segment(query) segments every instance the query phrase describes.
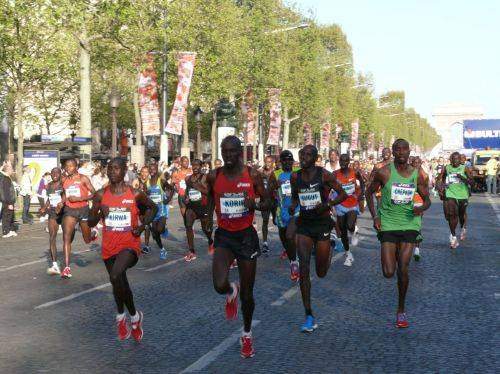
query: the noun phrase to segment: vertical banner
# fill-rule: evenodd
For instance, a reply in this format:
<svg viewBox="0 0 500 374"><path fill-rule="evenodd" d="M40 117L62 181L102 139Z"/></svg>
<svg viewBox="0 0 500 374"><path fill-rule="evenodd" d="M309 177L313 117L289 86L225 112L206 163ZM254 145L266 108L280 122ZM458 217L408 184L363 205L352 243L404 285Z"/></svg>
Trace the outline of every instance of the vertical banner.
<svg viewBox="0 0 500 374"><path fill-rule="evenodd" d="M183 124L186 113L188 100L194 68L196 53L194 52L180 52L178 55L178 82L175 100L172 110L170 118L165 128L165 132L166 132L176 135L181 135L182 133Z"/></svg>
<svg viewBox="0 0 500 374"><path fill-rule="evenodd" d="M330 140L331 124L327 123L325 123L322 127L321 132L320 149L325 150L329 150Z"/></svg>
<svg viewBox="0 0 500 374"><path fill-rule="evenodd" d="M357 119L352 123L351 128L351 145L350 147L351 151L355 151L358 150L358 139L359 127L359 123Z"/></svg>
<svg viewBox="0 0 500 374"><path fill-rule="evenodd" d="M246 135L245 137L246 141L246 145L253 145L255 141L256 131L256 126L254 106L254 100L255 98L252 90L248 90L245 96L243 105L245 117L246 125Z"/></svg>
<svg viewBox="0 0 500 374"><path fill-rule="evenodd" d="M273 88L269 90L270 112L270 123L269 134L267 142L267 145L272 145L276 146L279 145L281 125L281 110L280 93L280 89Z"/></svg>
<svg viewBox="0 0 500 374"><path fill-rule="evenodd" d="M154 69L153 62L153 55L148 54L146 58L146 67L138 76L138 84L139 104L140 114L142 125L142 132L143 136L160 135L160 115L158 97L158 92L157 75Z"/></svg>
<svg viewBox="0 0 500 374"><path fill-rule="evenodd" d="M312 131L311 125L307 123L304 123L303 128L304 141L304 145L311 145L313 144Z"/></svg>

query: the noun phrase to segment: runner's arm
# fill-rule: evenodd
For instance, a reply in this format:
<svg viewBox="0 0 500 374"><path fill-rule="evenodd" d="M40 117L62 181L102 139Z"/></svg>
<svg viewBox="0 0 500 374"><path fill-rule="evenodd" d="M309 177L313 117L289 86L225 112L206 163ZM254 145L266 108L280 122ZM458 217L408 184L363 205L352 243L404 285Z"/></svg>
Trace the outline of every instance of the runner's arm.
<svg viewBox="0 0 500 374"><path fill-rule="evenodd" d="M358 198L360 201L365 199L365 179L359 170L356 173L356 178L359 180L360 184L360 190L361 188L360 194L358 197Z"/></svg>
<svg viewBox="0 0 500 374"><path fill-rule="evenodd" d="M462 180L466 183L472 188L473 186L473 182L472 173L470 169L471 168L465 167L465 170L466 178L463 178L461 175Z"/></svg>
<svg viewBox="0 0 500 374"><path fill-rule="evenodd" d="M263 211L271 209L271 203L270 194L264 186L262 174L256 170L251 169L250 174L253 185L255 191L260 197L260 202L258 203L255 202L255 199L250 199L246 200L249 204L248 208Z"/></svg>
<svg viewBox="0 0 500 374"><path fill-rule="evenodd" d="M279 187L278 181L277 181L274 173L272 173L269 178L268 185L268 190L270 194L278 189Z"/></svg>
<svg viewBox="0 0 500 374"><path fill-rule="evenodd" d="M107 208L101 205L103 193L103 190L99 190L99 191L95 193L92 202L92 206L89 213L88 222L89 227L94 227L98 224L100 220L105 218L109 212Z"/></svg>
<svg viewBox="0 0 500 374"><path fill-rule="evenodd" d="M341 185L337 180L333 174L325 170L323 172L323 181L330 187L330 191L332 188L335 192L336 190L337 195L334 200L329 200L327 204L330 206L327 208L331 208L332 206L340 204L342 201L346 200L348 196L345 192Z"/></svg>
<svg viewBox="0 0 500 374"><path fill-rule="evenodd" d="M381 227L380 219L377 215L374 205L374 201L373 197L378 189L383 187L384 183L383 175L381 169L378 169L373 176L366 190L365 195L367 204L371 215L374 222L374 227L378 232Z"/></svg>
<svg viewBox="0 0 500 374"><path fill-rule="evenodd" d="M208 190L207 181L206 183L207 178L206 174L205 176L202 176L201 180L196 182L194 181L191 182L192 186L199 191L204 195L207 195L209 191ZM189 176L189 180L191 180L193 176Z"/></svg>
<svg viewBox="0 0 500 374"><path fill-rule="evenodd" d="M141 235L142 231L144 231L145 227L151 223L156 215L158 209L156 204L141 190L134 189L135 200L137 205L140 209L145 207L145 213L142 219L142 224L133 230L133 235L137 237Z"/></svg>
<svg viewBox="0 0 500 374"><path fill-rule="evenodd" d="M413 208L414 215L420 215L431 206L431 201L429 195L429 189L428 176L420 166L417 182L417 191L424 201L422 206Z"/></svg>
<svg viewBox="0 0 500 374"><path fill-rule="evenodd" d="M291 186L292 194L291 204L289 208L289 213L292 217L293 216L297 207L299 203L299 199L297 185L297 175L294 171L291 175L290 182Z"/></svg>

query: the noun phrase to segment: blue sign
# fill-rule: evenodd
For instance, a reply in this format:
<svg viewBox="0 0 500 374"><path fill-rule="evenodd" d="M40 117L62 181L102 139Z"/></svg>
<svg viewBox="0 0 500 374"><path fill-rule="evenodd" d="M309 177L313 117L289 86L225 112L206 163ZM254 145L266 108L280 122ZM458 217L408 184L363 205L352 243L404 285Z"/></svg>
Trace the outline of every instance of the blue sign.
<svg viewBox="0 0 500 374"><path fill-rule="evenodd" d="M74 137L73 142L78 143L89 143L91 142L91 138L89 137Z"/></svg>
<svg viewBox="0 0 500 374"><path fill-rule="evenodd" d="M463 128L464 144L464 148L469 149L484 149L487 147L494 149L500 149L500 119L487 119L485 120L464 120Z"/></svg>

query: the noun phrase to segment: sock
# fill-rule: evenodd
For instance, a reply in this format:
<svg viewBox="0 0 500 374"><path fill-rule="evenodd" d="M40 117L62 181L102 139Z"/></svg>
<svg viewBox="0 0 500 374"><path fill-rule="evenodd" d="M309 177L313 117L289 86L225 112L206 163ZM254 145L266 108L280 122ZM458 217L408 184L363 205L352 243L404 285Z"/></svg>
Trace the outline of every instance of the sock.
<svg viewBox="0 0 500 374"><path fill-rule="evenodd" d="M117 314L116 317L116 321L120 321L124 319L126 317L125 313L120 313L122 314Z"/></svg>
<svg viewBox="0 0 500 374"><path fill-rule="evenodd" d="M312 311L312 309L306 309L305 312L306 316L313 316Z"/></svg>
<svg viewBox="0 0 500 374"><path fill-rule="evenodd" d="M230 284L231 288L232 292L231 290L230 300L234 300L235 296L236 298L237 292L237 286L235 282L231 282Z"/></svg>
<svg viewBox="0 0 500 374"><path fill-rule="evenodd" d="M139 313L137 311L136 314L133 316L131 316L131 322L133 322L134 323L139 321L140 317Z"/></svg>
<svg viewBox="0 0 500 374"><path fill-rule="evenodd" d="M250 337L250 338L252 337L252 333L251 331L247 332L243 331L242 333L242 337Z"/></svg>
<svg viewBox="0 0 500 374"><path fill-rule="evenodd" d="M52 266L55 267L59 266L58 265L58 264L55 260L53 263L52 261Z"/></svg>

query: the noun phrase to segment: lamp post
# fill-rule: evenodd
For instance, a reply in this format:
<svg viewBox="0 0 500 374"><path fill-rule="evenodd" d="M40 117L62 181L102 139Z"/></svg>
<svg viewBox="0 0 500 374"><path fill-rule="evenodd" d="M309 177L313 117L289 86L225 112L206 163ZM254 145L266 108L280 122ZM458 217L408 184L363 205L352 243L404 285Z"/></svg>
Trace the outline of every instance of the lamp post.
<svg viewBox="0 0 500 374"><path fill-rule="evenodd" d="M196 126L197 130L196 145L196 156L198 159L202 160L201 138L201 121L203 112L199 106L195 109L194 115L195 115Z"/></svg>
<svg viewBox="0 0 500 374"><path fill-rule="evenodd" d="M112 109L112 134L111 151L111 155L113 158L116 157L117 151L117 109L120 103L120 95L114 87L109 95L109 102Z"/></svg>

